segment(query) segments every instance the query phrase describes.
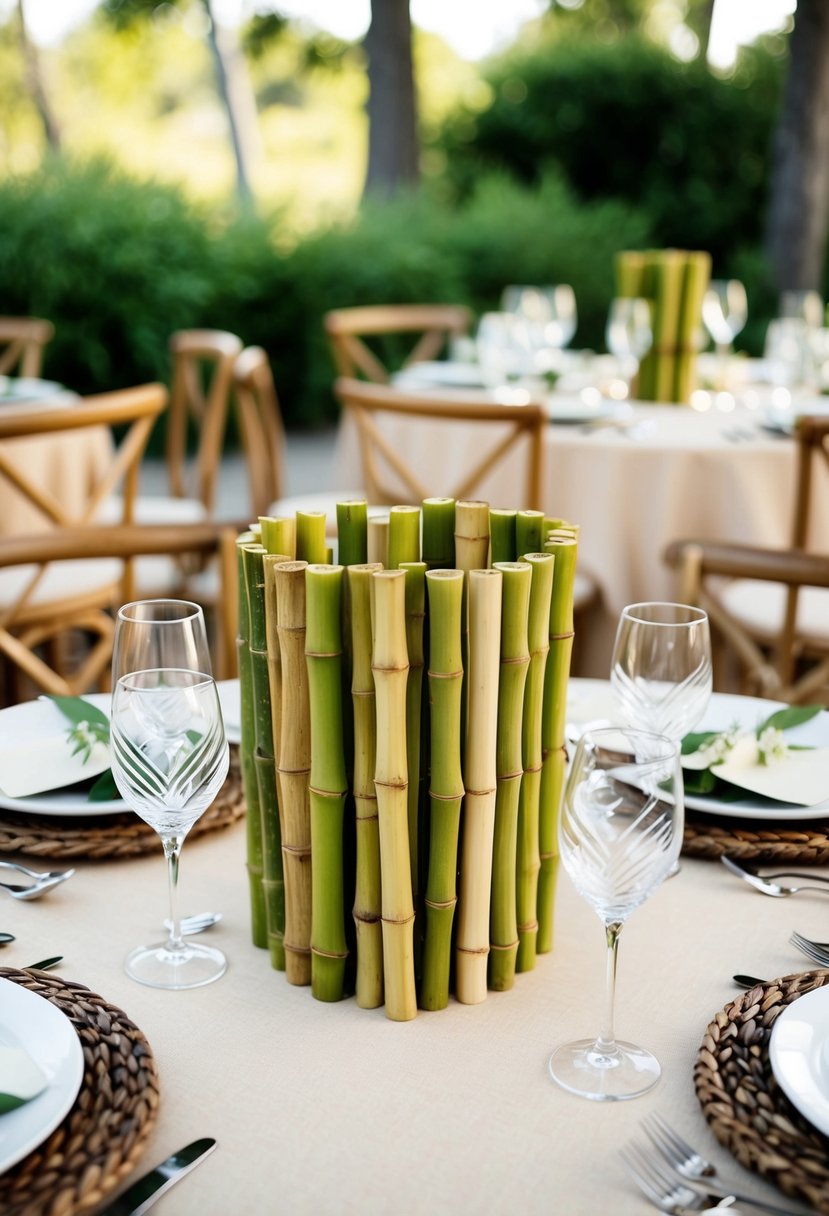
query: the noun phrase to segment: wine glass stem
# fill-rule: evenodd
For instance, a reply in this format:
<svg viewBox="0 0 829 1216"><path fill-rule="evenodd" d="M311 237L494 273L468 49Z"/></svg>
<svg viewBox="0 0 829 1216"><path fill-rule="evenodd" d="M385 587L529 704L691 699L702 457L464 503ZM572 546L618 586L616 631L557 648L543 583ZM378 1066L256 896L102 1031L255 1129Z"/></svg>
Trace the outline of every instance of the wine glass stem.
<svg viewBox="0 0 829 1216"><path fill-rule="evenodd" d="M607 951L606 958L606 991L604 1021L596 1043L596 1048L606 1055L615 1051L614 1016L616 972L617 964L618 941L622 926L622 922L610 922L605 925Z"/></svg>
<svg viewBox="0 0 829 1216"><path fill-rule="evenodd" d="M185 945L181 936L178 909L177 892L179 869L179 863L182 841L176 837L163 840L163 847L168 866L169 913L170 927L169 936L167 945L169 949L183 949Z"/></svg>

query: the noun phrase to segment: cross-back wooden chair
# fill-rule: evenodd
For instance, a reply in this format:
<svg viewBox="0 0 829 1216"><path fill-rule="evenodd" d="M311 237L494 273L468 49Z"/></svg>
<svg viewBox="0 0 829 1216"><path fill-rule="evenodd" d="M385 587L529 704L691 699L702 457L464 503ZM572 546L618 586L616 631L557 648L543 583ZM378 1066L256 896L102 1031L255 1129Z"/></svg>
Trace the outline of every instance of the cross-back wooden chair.
<svg viewBox="0 0 829 1216"><path fill-rule="evenodd" d="M446 496L458 499L474 498L488 475L510 454L523 444L525 451L525 474L516 486L509 505L541 509L542 472L549 417L545 408L539 404L503 405L481 394L464 394L463 400L429 393L421 395L342 377L335 382L335 395L356 424L361 452L365 494L369 503L419 502L429 496ZM382 416L428 422L432 426L459 422L476 431L474 446L470 445L463 471L454 485L437 484L427 466L415 469L406 458L402 443L393 443L382 429Z"/></svg>
<svg viewBox="0 0 829 1216"><path fill-rule="evenodd" d="M252 518L266 514L271 503L283 497L284 489L284 432L279 404L270 365L265 351L259 347L247 347L237 358L234 365L233 380L240 434L245 454Z"/></svg>
<svg viewBox="0 0 829 1216"><path fill-rule="evenodd" d="M471 314L467 307L456 305L375 305L334 310L325 314L324 325L331 347L338 375L351 378L362 376L375 383L388 383L392 372L415 363L436 358L452 336L462 336L470 332ZM408 353L400 354L404 346L409 346Z"/></svg>
<svg viewBox="0 0 829 1216"><path fill-rule="evenodd" d="M0 481L7 482L20 502L42 522L42 531L58 541L66 528L90 526L118 488L119 522L130 523L136 496L140 463L153 425L166 404L168 394L162 385L151 384L84 399L75 404L0 413ZM58 566L32 560L0 572L0 652L49 692L47 668L36 652L45 644L58 668L62 659L50 641L71 627L93 638L78 681L87 687L108 665L113 626L107 610L123 585L129 586L131 571L119 562L66 561ZM119 428L120 438L109 462L71 510L24 468L16 453L14 440L101 427Z"/></svg>
<svg viewBox="0 0 829 1216"><path fill-rule="evenodd" d="M50 321L32 317L0 317L0 374L5 375L14 374L22 376L36 378L40 376L42 365L44 349L54 334L54 327Z"/></svg>
<svg viewBox="0 0 829 1216"><path fill-rule="evenodd" d="M829 417L801 417L796 424L796 488L789 551L691 540L674 542L665 553L666 562L678 571L681 598L705 608L718 634L740 663L745 690L800 703L822 690L829 693L829 555L809 553L817 476L829 477Z"/></svg>

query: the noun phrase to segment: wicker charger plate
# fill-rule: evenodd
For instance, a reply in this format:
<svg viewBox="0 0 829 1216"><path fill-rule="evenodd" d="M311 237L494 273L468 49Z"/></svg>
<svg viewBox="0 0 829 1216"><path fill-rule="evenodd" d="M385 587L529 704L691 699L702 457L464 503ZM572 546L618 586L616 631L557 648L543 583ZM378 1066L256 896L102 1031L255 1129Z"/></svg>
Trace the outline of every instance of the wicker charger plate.
<svg viewBox="0 0 829 1216"><path fill-rule="evenodd" d="M829 823L818 820L795 822L777 825L765 821L719 819L708 816L695 817L686 815L683 854L694 857L716 859L726 853L741 861L763 860L817 865L829 862Z"/></svg>
<svg viewBox="0 0 829 1216"><path fill-rule="evenodd" d="M693 1072L696 1092L706 1118L718 1140L728 1148L742 1165L765 1176L785 1193L805 1200L820 1212L829 1213L829 1138L824 1137L795 1109L778 1086L771 1069L768 1047L772 1026L783 1009L800 996L829 983L829 969L788 976L751 989L723 1009L708 1026Z"/></svg>
<svg viewBox="0 0 829 1216"><path fill-rule="evenodd" d="M144 1035L123 1012L83 986L38 971L0 968L0 975L49 1000L70 1019L81 1041L84 1057L84 1072L79 1093L66 1118L39 1147L0 1177L0 1211L6 1216L71 1216L92 1211L134 1168L157 1115L158 1085L154 1056Z"/></svg>
<svg viewBox="0 0 829 1216"><path fill-rule="evenodd" d="M156 832L132 813L76 819L31 815L0 811L0 853L17 853L53 859L108 859L118 857L130 857L161 850L161 842ZM189 835L193 837L231 824L245 814L238 748L231 746L228 776L214 803L196 822Z"/></svg>

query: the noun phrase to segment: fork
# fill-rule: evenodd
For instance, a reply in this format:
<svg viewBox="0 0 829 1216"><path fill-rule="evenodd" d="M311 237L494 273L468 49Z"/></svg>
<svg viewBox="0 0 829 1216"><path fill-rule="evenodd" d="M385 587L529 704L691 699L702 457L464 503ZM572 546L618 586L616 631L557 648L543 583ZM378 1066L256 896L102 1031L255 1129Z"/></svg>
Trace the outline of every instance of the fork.
<svg viewBox="0 0 829 1216"><path fill-rule="evenodd" d="M675 1176L671 1177L646 1157L636 1145L631 1144L619 1151L624 1164L633 1181L653 1205L672 1216L687 1216L692 1213L721 1210L736 1214L740 1211L733 1206L733 1196L719 1201L714 1208L708 1196L686 1185Z"/></svg>
<svg viewBox="0 0 829 1216"><path fill-rule="evenodd" d="M790 943L800 950L813 961L824 967L829 966L829 951L825 943L815 942L794 931L790 938Z"/></svg>
<svg viewBox="0 0 829 1216"><path fill-rule="evenodd" d="M778 1216L792 1216L784 1210L764 1201L741 1193L717 1180L716 1166L703 1156L689 1144L656 1112L643 1119L642 1127L657 1151L673 1170L693 1187L697 1187L710 1198L730 1198L742 1203ZM639 1150L640 1159L645 1159L643 1151Z"/></svg>
<svg viewBox="0 0 829 1216"><path fill-rule="evenodd" d="M771 873L761 873L760 868L745 861L738 862L728 854L721 855L721 861L733 872L739 875L749 875L765 881L787 878L807 878L814 881L829 884L829 875L821 875L799 871L786 871Z"/></svg>

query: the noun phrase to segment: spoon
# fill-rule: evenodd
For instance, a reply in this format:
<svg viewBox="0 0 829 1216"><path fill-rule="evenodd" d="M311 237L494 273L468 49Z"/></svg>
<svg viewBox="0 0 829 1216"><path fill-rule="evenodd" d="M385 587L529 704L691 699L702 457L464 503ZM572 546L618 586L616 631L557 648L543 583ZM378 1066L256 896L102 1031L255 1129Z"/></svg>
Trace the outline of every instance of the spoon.
<svg viewBox="0 0 829 1216"><path fill-rule="evenodd" d="M26 885L0 883L0 888L11 894L13 898L24 901L38 898L50 890L59 885L74 874L74 869L64 872L48 873L33 883Z"/></svg>
<svg viewBox="0 0 829 1216"><path fill-rule="evenodd" d="M4 932L0 934L0 945L4 945L15 940L15 936Z"/></svg>
<svg viewBox="0 0 829 1216"><path fill-rule="evenodd" d="M829 885L822 886L805 883L796 885L790 884L784 884L774 881L772 877L762 877L743 868L726 855L721 855L720 860L725 866L744 881L762 893L777 898L787 897L802 891L810 891L829 894ZM823 878L807 875L806 878L814 878L816 882L827 882Z"/></svg>

